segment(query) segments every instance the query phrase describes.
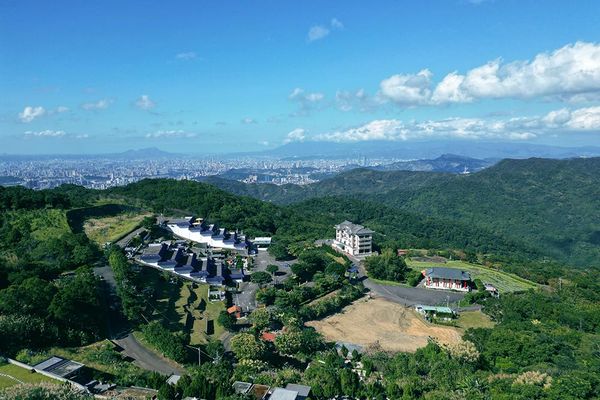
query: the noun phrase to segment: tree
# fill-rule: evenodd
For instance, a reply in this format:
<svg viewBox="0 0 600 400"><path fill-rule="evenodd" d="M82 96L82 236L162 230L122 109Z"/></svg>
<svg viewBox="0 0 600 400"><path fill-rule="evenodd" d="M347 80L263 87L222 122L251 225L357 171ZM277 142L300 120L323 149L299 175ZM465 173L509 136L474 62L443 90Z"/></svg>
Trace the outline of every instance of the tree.
<svg viewBox="0 0 600 400"><path fill-rule="evenodd" d="M0 291L0 311L6 314L31 314L45 316L47 312L47 306L54 296L56 292L55 286L48 282L37 277L25 279L21 284L11 286L5 290Z"/></svg>
<svg viewBox="0 0 600 400"><path fill-rule="evenodd" d="M100 305L100 301L98 287L99 282L90 269L79 269L74 277L65 280L50 303L48 310L50 316L65 326L87 332L93 335L98 335L103 324L103 311Z"/></svg>
<svg viewBox="0 0 600 400"><path fill-rule="evenodd" d="M260 271L258 272L254 272L251 276L251 282L258 284L261 287L273 281L271 275L267 272Z"/></svg>
<svg viewBox="0 0 600 400"><path fill-rule="evenodd" d="M271 317L272 319L271 312L266 308L256 308L250 315L250 319L256 329L260 331L269 327L271 323Z"/></svg>
<svg viewBox="0 0 600 400"><path fill-rule="evenodd" d="M239 359L259 359L263 357L266 349L264 343L256 339L254 335L247 333L241 333L234 336L231 340L231 347L233 351Z"/></svg>
<svg viewBox="0 0 600 400"><path fill-rule="evenodd" d="M389 248L383 250L381 254L368 257L365 261L365 265L368 273L371 277L378 279L397 281L399 282L404 280L408 271L406 264L403 258L399 257L396 252Z"/></svg>
<svg viewBox="0 0 600 400"><path fill-rule="evenodd" d="M176 387L172 385L167 383L164 383L160 388L158 392L158 399L163 400L175 400L177 397L177 392Z"/></svg>
<svg viewBox="0 0 600 400"><path fill-rule="evenodd" d="M298 329L293 329L277 336L275 342L276 348L281 354L294 355L302 350L302 346L303 342L302 337L302 332Z"/></svg>
<svg viewBox="0 0 600 400"><path fill-rule="evenodd" d="M266 271L268 272L274 277L279 270L279 268L277 265L273 264L269 264L268 266L267 264Z"/></svg>
<svg viewBox="0 0 600 400"><path fill-rule="evenodd" d="M286 246L282 243L274 243L270 245L268 250L269 254L273 256L277 260L287 260L291 258Z"/></svg>
<svg viewBox="0 0 600 400"><path fill-rule="evenodd" d="M217 320L219 324L225 328L227 330L231 332L235 330L237 319L234 314L230 314L226 311L224 310L220 312L220 313Z"/></svg>
<svg viewBox="0 0 600 400"><path fill-rule="evenodd" d="M217 360L225 353L225 349L223 343L219 340L209 340L209 341L206 346L205 350L208 355L214 359L212 360Z"/></svg>

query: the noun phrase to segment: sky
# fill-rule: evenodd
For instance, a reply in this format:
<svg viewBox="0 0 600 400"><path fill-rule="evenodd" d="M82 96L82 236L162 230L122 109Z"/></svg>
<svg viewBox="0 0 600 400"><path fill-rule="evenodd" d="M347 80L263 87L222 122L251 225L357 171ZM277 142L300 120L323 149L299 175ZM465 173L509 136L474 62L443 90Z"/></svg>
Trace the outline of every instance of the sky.
<svg viewBox="0 0 600 400"><path fill-rule="evenodd" d="M518 141L566 146L600 146L600 1L457 0L373 1L150 1L48 1L2 0L0 10L0 153L99 153L151 147L178 152L205 154L261 150L299 141L338 142L440 140Z"/></svg>

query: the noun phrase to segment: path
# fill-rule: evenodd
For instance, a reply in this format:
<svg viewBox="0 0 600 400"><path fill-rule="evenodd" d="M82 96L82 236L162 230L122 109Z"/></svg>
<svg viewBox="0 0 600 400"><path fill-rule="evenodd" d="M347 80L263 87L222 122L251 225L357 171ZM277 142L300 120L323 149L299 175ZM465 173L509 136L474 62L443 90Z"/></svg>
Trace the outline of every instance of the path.
<svg viewBox="0 0 600 400"><path fill-rule="evenodd" d="M108 326L109 336L112 341L123 349L123 354L134 359L135 364L144 369L158 372L165 375L170 375L174 373L183 374L185 370L172 361L166 359L139 342L132 333L128 322L120 311L118 295L116 293L116 283L112 269L108 266L94 267L94 273L104 281L105 301L107 302L109 311Z"/></svg>
<svg viewBox="0 0 600 400"><path fill-rule="evenodd" d="M130 243L133 238L141 233L141 232L146 231L146 229L142 227L141 227L134 230L116 242L116 245L122 248L124 248Z"/></svg>

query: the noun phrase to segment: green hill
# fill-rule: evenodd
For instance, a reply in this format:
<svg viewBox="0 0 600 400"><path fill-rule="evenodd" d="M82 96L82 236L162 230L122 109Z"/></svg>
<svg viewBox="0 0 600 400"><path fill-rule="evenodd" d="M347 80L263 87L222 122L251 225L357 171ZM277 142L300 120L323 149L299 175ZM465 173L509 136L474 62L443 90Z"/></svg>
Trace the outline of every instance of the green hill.
<svg viewBox="0 0 600 400"><path fill-rule="evenodd" d="M527 245L550 257L579 266L600 265L600 158L557 160L532 158L525 160L504 160L494 166L475 174L467 175L401 171L383 172L364 169L353 170L311 185L303 186L246 185L242 183L213 178L209 182L233 193L247 195L281 204L288 204L312 198L336 195L371 202L420 215L447 220L484 229L489 232Z"/></svg>

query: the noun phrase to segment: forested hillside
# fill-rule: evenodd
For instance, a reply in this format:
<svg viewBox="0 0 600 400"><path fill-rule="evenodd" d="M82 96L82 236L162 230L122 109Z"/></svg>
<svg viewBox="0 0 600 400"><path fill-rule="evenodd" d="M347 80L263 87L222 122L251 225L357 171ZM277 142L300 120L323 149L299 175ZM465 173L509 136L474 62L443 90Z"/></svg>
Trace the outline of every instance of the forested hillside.
<svg viewBox="0 0 600 400"><path fill-rule="evenodd" d="M399 171L393 172L381 172L363 169L354 170L308 186L247 185L237 182L213 179L209 182L237 194L243 194L282 204L287 204L311 198L335 195L370 201L395 209L477 227L535 249L549 257L578 266L600 265L600 158L557 160L544 159L504 160L494 166L475 174L467 175Z"/></svg>

